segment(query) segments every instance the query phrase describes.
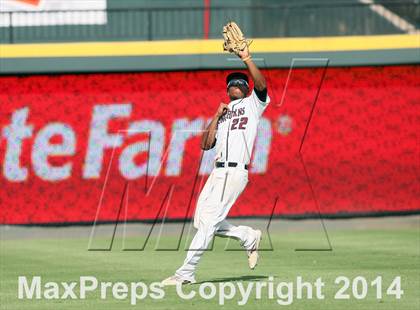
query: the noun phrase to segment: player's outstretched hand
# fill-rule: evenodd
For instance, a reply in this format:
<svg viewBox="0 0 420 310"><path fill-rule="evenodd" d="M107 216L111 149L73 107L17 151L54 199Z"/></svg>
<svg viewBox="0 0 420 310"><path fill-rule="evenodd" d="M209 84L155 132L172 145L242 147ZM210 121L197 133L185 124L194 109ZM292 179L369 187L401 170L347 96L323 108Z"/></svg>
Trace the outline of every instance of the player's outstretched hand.
<svg viewBox="0 0 420 310"><path fill-rule="evenodd" d="M228 104L226 104L222 102L221 102L218 108L216 115L219 117L220 117L225 114L228 110Z"/></svg>
<svg viewBox="0 0 420 310"><path fill-rule="evenodd" d="M244 49L244 50L238 52L238 54L237 54L239 58L243 59L241 60L248 58L250 55L249 48L247 45Z"/></svg>

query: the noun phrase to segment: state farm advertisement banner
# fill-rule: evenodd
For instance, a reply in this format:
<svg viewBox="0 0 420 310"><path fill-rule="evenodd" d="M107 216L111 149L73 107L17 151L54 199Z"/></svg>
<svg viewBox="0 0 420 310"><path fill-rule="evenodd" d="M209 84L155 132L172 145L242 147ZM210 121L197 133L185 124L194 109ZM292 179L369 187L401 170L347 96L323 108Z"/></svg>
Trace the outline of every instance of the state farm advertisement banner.
<svg viewBox="0 0 420 310"><path fill-rule="evenodd" d="M26 224L100 222L123 220L185 219L192 216L199 192L213 167L214 151L201 152L199 145L201 133L221 101L226 101L225 78L230 71L198 71L192 72L63 75L12 77L0 77L1 130L0 161L0 224ZM230 211L230 216L261 216L306 217L409 213L420 212L418 127L420 115L419 66L392 66L388 67L328 68L322 84L323 68L265 70L272 101L261 119L251 162L248 186Z"/></svg>
<svg viewBox="0 0 420 310"><path fill-rule="evenodd" d="M63 25L86 25L107 24L107 14L106 12L107 0L1 0L0 11L0 27L36 26Z"/></svg>

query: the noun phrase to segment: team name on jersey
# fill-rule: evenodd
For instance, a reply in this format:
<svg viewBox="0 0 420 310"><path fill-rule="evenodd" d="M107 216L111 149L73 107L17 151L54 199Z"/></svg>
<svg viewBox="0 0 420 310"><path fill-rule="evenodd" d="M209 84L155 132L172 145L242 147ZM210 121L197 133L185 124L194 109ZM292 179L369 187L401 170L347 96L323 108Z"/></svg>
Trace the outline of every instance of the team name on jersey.
<svg viewBox="0 0 420 310"><path fill-rule="evenodd" d="M225 114L219 119L219 123L223 123L225 121L234 117L236 117L241 116L245 114L245 107L242 107L234 110L230 110L225 113L227 114Z"/></svg>

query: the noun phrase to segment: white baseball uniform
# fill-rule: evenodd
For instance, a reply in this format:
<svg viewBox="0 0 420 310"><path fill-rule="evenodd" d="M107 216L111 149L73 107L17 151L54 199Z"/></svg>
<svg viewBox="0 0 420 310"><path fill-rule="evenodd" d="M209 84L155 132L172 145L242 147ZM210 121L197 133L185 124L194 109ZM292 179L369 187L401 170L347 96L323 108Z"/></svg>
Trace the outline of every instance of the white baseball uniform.
<svg viewBox="0 0 420 310"><path fill-rule="evenodd" d="M176 271L176 275L184 280L195 281L194 274L197 264L203 253L208 247L214 235L236 238L247 251L255 247L256 235L255 230L246 226L235 226L229 223L226 219L228 212L245 187L248 181L248 170L244 168L250 161L251 154L257 131L258 123L265 109L270 101L268 94L265 102L261 101L253 90L250 96L232 101L228 105L228 112L219 119L216 137L216 162L224 162L226 166L213 169L199 197L194 217L194 227L198 229L188 250L187 256L182 266ZM227 162L237 163L237 167L229 167Z"/></svg>

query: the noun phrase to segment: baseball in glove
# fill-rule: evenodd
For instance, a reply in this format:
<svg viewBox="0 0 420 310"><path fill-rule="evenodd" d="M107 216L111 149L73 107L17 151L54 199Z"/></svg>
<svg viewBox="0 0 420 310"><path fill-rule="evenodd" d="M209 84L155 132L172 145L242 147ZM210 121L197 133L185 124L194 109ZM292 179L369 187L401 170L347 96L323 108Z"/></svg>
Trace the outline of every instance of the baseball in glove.
<svg viewBox="0 0 420 310"><path fill-rule="evenodd" d="M232 21L228 23L223 27L223 31L222 33L224 38L223 49L237 55L242 51L244 51L253 41L245 38L240 28L235 22Z"/></svg>

